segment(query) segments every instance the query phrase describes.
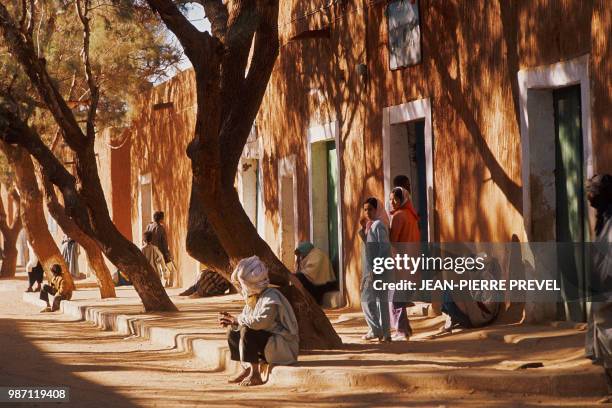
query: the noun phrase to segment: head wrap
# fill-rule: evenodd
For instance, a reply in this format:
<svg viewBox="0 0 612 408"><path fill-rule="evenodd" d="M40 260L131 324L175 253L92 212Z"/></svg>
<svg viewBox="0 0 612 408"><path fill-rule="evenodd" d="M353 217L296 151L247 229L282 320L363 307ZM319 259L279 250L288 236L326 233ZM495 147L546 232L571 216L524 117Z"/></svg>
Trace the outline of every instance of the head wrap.
<svg viewBox="0 0 612 408"><path fill-rule="evenodd" d="M372 220L368 220L366 227L366 234L369 232L371 227L375 221L381 221L388 229L389 225L389 219L383 203L378 199L376 198L377 205L375 214Z"/></svg>
<svg viewBox="0 0 612 408"><path fill-rule="evenodd" d="M245 298L259 294L268 287L269 283L268 270L264 263L255 255L251 257L242 259L237 265L231 276L231 281L239 283L242 293Z"/></svg>
<svg viewBox="0 0 612 408"><path fill-rule="evenodd" d="M403 187L396 187L394 188L393 188L392 192L395 196L395 192L399 190L401 193L402 198L399 206L400 208L407 204L411 199L410 193Z"/></svg>
<svg viewBox="0 0 612 408"><path fill-rule="evenodd" d="M308 241L304 241L299 243L296 249L296 251L302 256L306 256L313 248L314 250L314 245L310 242Z"/></svg>

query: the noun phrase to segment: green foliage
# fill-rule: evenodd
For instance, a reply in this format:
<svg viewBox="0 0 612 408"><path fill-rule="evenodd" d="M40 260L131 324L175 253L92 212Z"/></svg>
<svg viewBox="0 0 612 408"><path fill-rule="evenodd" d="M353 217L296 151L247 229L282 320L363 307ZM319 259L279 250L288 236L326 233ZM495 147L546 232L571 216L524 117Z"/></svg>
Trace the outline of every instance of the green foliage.
<svg viewBox="0 0 612 408"><path fill-rule="evenodd" d="M94 77L100 89L100 98L96 123L97 129L125 124L130 105L136 96L164 76L180 59L180 52L167 43L165 27L149 9L129 0L81 0L81 4L88 4L88 16L90 20L90 58ZM83 26L78 16L75 1L55 0L35 1L35 28L33 32L33 41L40 57L45 59L48 71L79 120L84 125L90 97L83 61ZM57 128L50 115L43 107L23 70L0 41L0 101L18 107L20 112L40 133L52 138ZM21 2L13 2L9 6L17 23L21 15Z"/></svg>

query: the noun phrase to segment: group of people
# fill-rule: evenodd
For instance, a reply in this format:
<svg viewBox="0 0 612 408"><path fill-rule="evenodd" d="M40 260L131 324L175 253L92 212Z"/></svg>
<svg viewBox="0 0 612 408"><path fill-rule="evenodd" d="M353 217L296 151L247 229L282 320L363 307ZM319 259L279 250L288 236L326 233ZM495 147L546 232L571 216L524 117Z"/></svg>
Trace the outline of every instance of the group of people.
<svg viewBox="0 0 612 408"><path fill-rule="evenodd" d="M363 272L360 286L362 301L362 307L369 330L363 337L364 340L378 340L383 342L408 340L412 333L406 308L410 303L399 299L399 295L394 299L395 294L375 290L373 285L374 277L373 264L375 258L392 256L392 252L406 250L397 244L417 243L421 240L418 222L419 218L412 204L410 182L408 177L404 175L397 175L393 181L393 187L389 198L390 210L388 214L385 206L380 200L374 197L367 198L363 204L364 217L361 217L359 235L364 244L363 257Z"/></svg>
<svg viewBox="0 0 612 408"><path fill-rule="evenodd" d="M164 287L173 287L177 274L172 255L169 248L166 229L164 223L165 215L163 211L156 211L153 215L153 221L148 224L143 234L143 244L141 250L147 260L158 275ZM132 284L127 274L118 269L113 277L116 286L131 286Z"/></svg>

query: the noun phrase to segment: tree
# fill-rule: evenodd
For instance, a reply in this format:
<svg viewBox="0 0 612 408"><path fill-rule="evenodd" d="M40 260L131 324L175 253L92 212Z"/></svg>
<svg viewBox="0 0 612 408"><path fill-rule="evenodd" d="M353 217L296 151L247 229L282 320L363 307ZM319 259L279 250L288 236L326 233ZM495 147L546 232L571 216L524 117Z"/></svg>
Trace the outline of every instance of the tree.
<svg viewBox="0 0 612 408"><path fill-rule="evenodd" d="M81 52L82 63L74 70L82 72L86 89L85 96L74 100L70 94L67 100L60 90L61 81L50 75L49 66L57 68L63 63L60 59L52 66L53 59L46 60L36 43L41 44L34 29L40 3L30 2L13 2L10 6L0 5L0 25L5 45L19 64L35 90L41 104L47 109L60 131L61 135L74 157L75 167L73 175L45 143L38 131L23 120L6 98L0 106L0 138L8 144L16 144L28 151L38 162L44 177L58 188L63 198L65 211L83 233L93 238L109 259L129 276L146 310L176 310L162 286L159 277L138 248L118 232L110 218L99 177L94 149L98 109L105 105L110 106L104 112L112 111L112 107L127 110L124 105L113 105L107 95L102 92L105 84L112 84L112 73L104 73L102 63L91 56L97 25L101 20L106 24L103 11L110 5L102 2L94 4L88 0L75 0L70 10L79 23L82 43ZM55 13L55 15L69 15L68 5L61 2L55 7L64 7L64 13ZM10 10L21 15L19 20L12 17ZM120 8L121 13L128 12Z"/></svg>
<svg viewBox="0 0 612 408"><path fill-rule="evenodd" d="M5 155L15 172L15 183L18 189L20 198L20 216L29 241L45 271L50 279L52 264L60 264L66 282L74 288L74 283L64 259L48 229L42 203L42 197L36 178L33 164L30 156L23 148L8 145L4 142L0 142L0 149Z"/></svg>
<svg viewBox="0 0 612 408"><path fill-rule="evenodd" d="M205 0L201 2L211 23L212 33L198 31L186 18L172 0L147 0L152 9L156 11L169 29L176 35L194 68L197 87L197 111L195 133L187 153L191 160L193 176L189 218L188 250L193 257L227 277L231 269L240 259L257 254L268 266L272 283L281 285L293 307L299 322L302 348L330 348L340 345L341 341L322 310L275 255L265 241L260 238L241 205L234 183L241 154L259 108L278 54L278 0L239 1Z"/></svg>
<svg viewBox="0 0 612 408"><path fill-rule="evenodd" d="M0 231L4 239L2 266L0 270L0 277L14 277L16 272L16 268L18 252L16 244L19 234L22 229L22 225L19 208L19 194L7 183L2 183L11 189L9 193L15 205L10 214L12 222L7 219L7 211L0 195Z"/></svg>

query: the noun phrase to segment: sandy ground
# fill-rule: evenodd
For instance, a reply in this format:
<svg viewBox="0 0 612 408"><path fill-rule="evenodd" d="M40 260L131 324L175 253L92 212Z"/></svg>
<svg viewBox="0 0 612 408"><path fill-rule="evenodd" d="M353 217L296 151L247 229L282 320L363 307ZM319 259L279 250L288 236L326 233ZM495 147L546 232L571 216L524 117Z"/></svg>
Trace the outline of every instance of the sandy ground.
<svg viewBox="0 0 612 408"><path fill-rule="evenodd" d="M421 407L492 406L587 406L593 403L593 399L569 398L544 398L517 394L507 395L482 394L476 391L434 393L411 390L404 392L381 392L374 389L342 392L326 390L325 384L310 383L309 387L266 387L244 388L227 384L227 373L209 371L190 355L173 349L164 349L138 338L125 338L112 332L103 332L86 322L71 320L60 314L39 314L36 308L22 302L18 283L5 281L0 283L0 378L1 386L60 385L71 388L71 402L61 406L90 407L261 406L299 406L303 405L331 407L408 406ZM25 403L13 406L39 406Z"/></svg>

